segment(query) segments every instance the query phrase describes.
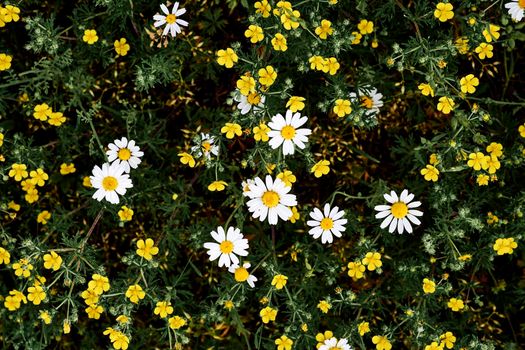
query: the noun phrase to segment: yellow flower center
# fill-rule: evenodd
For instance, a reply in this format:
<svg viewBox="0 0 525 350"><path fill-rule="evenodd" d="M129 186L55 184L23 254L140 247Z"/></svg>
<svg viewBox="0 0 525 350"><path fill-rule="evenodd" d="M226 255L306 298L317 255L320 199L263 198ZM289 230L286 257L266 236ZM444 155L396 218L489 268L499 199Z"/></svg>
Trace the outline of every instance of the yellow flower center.
<svg viewBox="0 0 525 350"><path fill-rule="evenodd" d="M361 105L368 109L371 109L373 106L373 101L370 97L366 96L362 96L361 99Z"/></svg>
<svg viewBox="0 0 525 350"><path fill-rule="evenodd" d="M202 144L202 148L203 148L205 152L210 152L211 148L212 147L210 142L206 141L205 140Z"/></svg>
<svg viewBox="0 0 525 350"><path fill-rule="evenodd" d="M391 207L391 212L394 217L398 219L402 219L403 218L407 215L408 211L408 209L407 205L403 202L395 202Z"/></svg>
<svg viewBox="0 0 525 350"><path fill-rule="evenodd" d="M177 17L173 14L168 14L170 15L166 16L166 21L168 24L172 24L176 22Z"/></svg>
<svg viewBox="0 0 525 350"><path fill-rule="evenodd" d="M518 2L518 6L523 9L525 9L525 0L519 0Z"/></svg>
<svg viewBox="0 0 525 350"><path fill-rule="evenodd" d="M272 191L266 191L262 196L262 198L261 198L264 205L269 208L272 208L278 205L280 198L278 194L276 192Z"/></svg>
<svg viewBox="0 0 525 350"><path fill-rule="evenodd" d="M247 98L248 103L249 103L252 105L257 105L260 103L261 99L260 95L255 92L253 92L249 94Z"/></svg>
<svg viewBox="0 0 525 350"><path fill-rule="evenodd" d="M228 240L223 240L225 241L221 242L219 247L220 251L224 254L228 254L232 252L234 247L234 246L232 242Z"/></svg>
<svg viewBox="0 0 525 350"><path fill-rule="evenodd" d="M333 220L330 218L323 218L320 223L321 228L324 230L330 230L334 226L333 224Z"/></svg>
<svg viewBox="0 0 525 350"><path fill-rule="evenodd" d="M243 282L247 280L249 276L249 274L246 268L242 267L240 267L235 270L234 277L237 282Z"/></svg>
<svg viewBox="0 0 525 350"><path fill-rule="evenodd" d="M131 155L131 151L127 148L123 148L118 151L118 158L125 161L130 159Z"/></svg>
<svg viewBox="0 0 525 350"><path fill-rule="evenodd" d="M118 181L115 177L111 176L106 176L102 181L102 187L107 191L111 191L115 190L118 186Z"/></svg>
<svg viewBox="0 0 525 350"><path fill-rule="evenodd" d="M343 350L339 347L335 346L336 347L330 347L329 350Z"/></svg>
<svg viewBox="0 0 525 350"><path fill-rule="evenodd" d="M287 125L282 128L281 133L282 137L286 140L292 140L294 137L296 133L296 131L294 127L290 125Z"/></svg>

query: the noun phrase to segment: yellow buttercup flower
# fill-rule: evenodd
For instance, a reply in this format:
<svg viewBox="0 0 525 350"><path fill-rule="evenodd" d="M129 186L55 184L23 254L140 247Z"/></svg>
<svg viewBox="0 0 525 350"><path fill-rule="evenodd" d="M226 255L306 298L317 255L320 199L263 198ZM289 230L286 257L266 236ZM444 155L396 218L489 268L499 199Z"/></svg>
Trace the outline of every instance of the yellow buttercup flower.
<svg viewBox="0 0 525 350"><path fill-rule="evenodd" d="M380 253L376 252L368 252L362 260L362 264L366 266L368 266L367 267L369 271L373 271L382 266L381 255Z"/></svg>
<svg viewBox="0 0 525 350"><path fill-rule="evenodd" d="M489 24L489 28L483 30L482 33L485 38L486 42L490 43L491 41L492 43L493 39L495 40L499 39L500 35L499 30L501 29L499 26L491 24Z"/></svg>
<svg viewBox="0 0 525 350"><path fill-rule="evenodd" d="M261 313L259 313L263 323L268 323L271 321L275 321L276 317L278 311L277 310L270 307L266 307L259 312Z"/></svg>
<svg viewBox="0 0 525 350"><path fill-rule="evenodd" d="M441 2L436 5L436 8L434 12L434 15L439 21L444 22L454 17L453 6L451 3L445 3Z"/></svg>
<svg viewBox="0 0 525 350"><path fill-rule="evenodd" d="M130 46L125 38L121 38L121 39L115 41L114 44L114 48L117 55L122 56L126 56L129 50L130 50Z"/></svg>
<svg viewBox="0 0 525 350"><path fill-rule="evenodd" d="M431 181L435 182L438 180L439 170L432 165L428 164L427 164L425 168L420 170L421 175L423 175L425 180L427 181Z"/></svg>
<svg viewBox="0 0 525 350"><path fill-rule="evenodd" d="M467 163L468 166L473 168L473 169L478 171L482 169L485 170L488 168L488 161L490 157L485 155L481 152L477 152L473 153L470 153L468 157L469 159Z"/></svg>
<svg viewBox="0 0 525 350"><path fill-rule="evenodd" d="M3 71L9 69L11 66L12 58L13 57L4 53L0 53L0 71Z"/></svg>
<svg viewBox="0 0 525 350"><path fill-rule="evenodd" d="M424 278L423 281L423 290L425 294L431 294L435 292L436 288L435 289L436 285L435 282L427 278Z"/></svg>
<svg viewBox="0 0 525 350"><path fill-rule="evenodd" d="M76 169L74 164L72 163L66 164L68 163L62 163L60 166L60 174L65 175L70 174L76 172Z"/></svg>
<svg viewBox="0 0 525 350"><path fill-rule="evenodd" d="M284 37L281 33L277 33L271 41L273 47L275 51L286 51L288 47L287 46L287 42L286 37Z"/></svg>
<svg viewBox="0 0 525 350"><path fill-rule="evenodd" d="M32 286L27 289L28 293L27 299L33 303L34 305L38 305L46 298L46 294L42 286Z"/></svg>
<svg viewBox="0 0 525 350"><path fill-rule="evenodd" d="M62 259L60 255L59 255L54 251L50 251L50 253L46 254L43 256L44 264L44 268L49 269L56 271L60 268L62 263Z"/></svg>
<svg viewBox="0 0 525 350"><path fill-rule="evenodd" d="M40 212L37 217L37 222L42 224L45 225L46 225L48 221L51 217L51 213L49 211L45 210L41 212Z"/></svg>
<svg viewBox="0 0 525 350"><path fill-rule="evenodd" d="M450 97L443 96L439 98L439 101L437 107L438 111L440 111L444 114L448 114L454 109L455 103Z"/></svg>
<svg viewBox="0 0 525 350"><path fill-rule="evenodd" d="M238 57L236 53L234 52L232 48L228 48L225 50L218 50L216 54L217 56L217 61L219 65L224 66L227 68L231 68L235 65L234 64L238 62Z"/></svg>
<svg viewBox="0 0 525 350"><path fill-rule="evenodd" d="M267 0L263 0L255 2L254 7L256 10L255 12L261 14L263 18L268 18L270 15L271 7Z"/></svg>
<svg viewBox="0 0 525 350"><path fill-rule="evenodd" d="M486 151L491 154L490 155L498 158L502 156L503 154L503 148L502 144L494 142L492 142L486 147Z"/></svg>
<svg viewBox="0 0 525 350"><path fill-rule="evenodd" d="M358 29L362 35L370 34L373 32L374 26L373 22L365 19L364 19L360 21L358 25L357 24Z"/></svg>
<svg viewBox="0 0 525 350"><path fill-rule="evenodd" d="M485 43L481 43L478 47L475 48L475 51L480 59L491 58L493 57L493 46L490 44Z"/></svg>
<svg viewBox="0 0 525 350"><path fill-rule="evenodd" d="M324 61L323 72L328 73L331 75L335 75L340 67L340 65L336 58L335 57L331 57L329 58L328 58Z"/></svg>
<svg viewBox="0 0 525 350"><path fill-rule="evenodd" d="M285 335L282 335L282 336L274 341L275 345L277 345L277 350L292 350L293 340L289 338Z"/></svg>
<svg viewBox="0 0 525 350"><path fill-rule="evenodd" d="M365 334L369 332L370 332L369 323L370 322L361 322L358 326L358 331L361 337Z"/></svg>
<svg viewBox="0 0 525 350"><path fill-rule="evenodd" d="M477 78L472 74L468 74L468 75L461 78L460 81L461 91L464 93L469 93L471 94L475 92L476 88L479 84L479 79Z"/></svg>
<svg viewBox="0 0 525 350"><path fill-rule="evenodd" d="M134 213L134 211L126 206L122 206L120 210L118 211L118 215L120 219L120 221L124 222L131 221Z"/></svg>
<svg viewBox="0 0 525 350"><path fill-rule="evenodd" d="M131 302L136 304L145 297L146 293L143 290L141 286L137 284L129 286L125 294L126 298L130 299Z"/></svg>
<svg viewBox="0 0 525 350"><path fill-rule="evenodd" d="M321 313L328 313L329 309L331 309L332 305L327 301L326 300L322 300L318 303L317 308L319 309L323 312Z"/></svg>
<svg viewBox="0 0 525 350"><path fill-rule="evenodd" d="M270 129L266 124L260 122L259 126L254 127L253 129L254 137L255 141L259 141L266 142L269 140L268 131L269 133Z"/></svg>
<svg viewBox="0 0 525 350"><path fill-rule="evenodd" d="M94 304L90 305L85 309L85 311L90 319L100 319L100 316L101 314L104 310L102 306Z"/></svg>
<svg viewBox="0 0 525 350"><path fill-rule="evenodd" d="M264 68L259 69L258 73L259 77L259 83L267 87L271 86L275 81L277 77L277 73L273 67L271 66L267 66Z"/></svg>
<svg viewBox="0 0 525 350"><path fill-rule="evenodd" d="M186 320L179 316L174 316L168 319L168 323L170 328L175 330L179 329L185 325L186 325Z"/></svg>
<svg viewBox="0 0 525 350"><path fill-rule="evenodd" d="M295 207L291 207L292 214L288 220L293 224L294 223L298 220L299 220L300 216L299 212L298 211L297 207L293 206Z"/></svg>
<svg viewBox="0 0 525 350"><path fill-rule="evenodd" d="M348 276L356 280L364 277L364 273L366 269L366 268L360 261L356 261L354 262L349 262L347 266L348 268L348 273L347 271Z"/></svg>
<svg viewBox="0 0 525 350"><path fill-rule="evenodd" d="M303 97L297 96L293 96L286 102L286 107L290 110L295 113L295 112L303 110L305 106L305 102L304 104L305 98Z"/></svg>
<svg viewBox="0 0 525 350"><path fill-rule="evenodd" d="M263 29L260 27L256 25L250 25L244 34L247 38L249 38L251 43L256 43L262 41L264 37Z"/></svg>
<svg viewBox="0 0 525 350"><path fill-rule="evenodd" d="M391 350L392 348L392 346L390 342L386 336L380 336L376 335L372 337L372 341L376 346L376 350Z"/></svg>
<svg viewBox="0 0 525 350"><path fill-rule="evenodd" d="M322 39L327 39L327 36L333 34L333 28L331 28L332 23L328 20L323 19L321 22L321 25L315 28L315 34L316 34Z"/></svg>
<svg viewBox="0 0 525 350"><path fill-rule="evenodd" d="M454 298L450 298L447 304L447 305L452 311L457 312L463 309L464 307L464 302L460 299Z"/></svg>
<svg viewBox="0 0 525 350"><path fill-rule="evenodd" d="M154 312L155 315L159 315L161 318L165 318L169 315L173 313L173 308L170 301L158 301L156 305Z"/></svg>
<svg viewBox="0 0 525 350"><path fill-rule="evenodd" d="M247 95L251 92L255 92L255 82L254 78L250 76L244 75L237 81L236 85L242 95L249 96Z"/></svg>
<svg viewBox="0 0 525 350"><path fill-rule="evenodd" d="M196 163L196 162L194 158L191 154L184 152L182 152L177 155L180 157L180 162L183 164L188 164L191 168L195 167Z"/></svg>
<svg viewBox="0 0 525 350"><path fill-rule="evenodd" d="M335 105L333 108L333 112L339 117L343 117L350 114L352 112L351 103L349 100L345 99L338 99L335 101Z"/></svg>
<svg viewBox="0 0 525 350"><path fill-rule="evenodd" d="M5 248L1 247L0 248L0 264L6 264L6 265L10 263L10 254Z"/></svg>
<svg viewBox="0 0 525 350"><path fill-rule="evenodd" d="M223 191L228 185L225 181L219 180L218 181L214 181L210 184L208 186L208 190L211 191Z"/></svg>
<svg viewBox="0 0 525 350"><path fill-rule="evenodd" d="M24 164L20 164L16 163L11 166L11 169L8 174L9 177L13 177L15 181L20 181L23 179L28 177L27 166Z"/></svg>
<svg viewBox="0 0 525 350"><path fill-rule="evenodd" d="M84 31L83 40L85 42L90 45L91 45L98 41L98 38L96 30L92 29L88 29Z"/></svg>
<svg viewBox="0 0 525 350"><path fill-rule="evenodd" d="M318 162L311 168L310 172L313 173L316 178L318 178L329 173L330 169L329 164L330 166L330 161L326 160L322 160Z"/></svg>
<svg viewBox="0 0 525 350"><path fill-rule="evenodd" d="M277 177L278 178L282 180L285 184L286 186L291 187L293 183L297 182L296 181L296 177L292 172L288 170L284 170L284 171L278 174Z"/></svg>
<svg viewBox="0 0 525 350"><path fill-rule="evenodd" d="M95 294L100 295L109 290L110 289L110 285L109 280L106 276L103 276L99 274L93 274L92 276L92 280L88 282L88 289L94 292Z"/></svg>
<svg viewBox="0 0 525 350"><path fill-rule="evenodd" d="M429 96L434 97L434 91L430 84L426 83L422 83L420 84L419 84L418 88L424 96Z"/></svg>
<svg viewBox="0 0 525 350"><path fill-rule="evenodd" d="M147 238L145 241L141 239L137 241L137 248L136 253L140 256L147 260L152 260L153 256L158 254L159 250L159 248L154 246L154 242L151 238Z"/></svg>
<svg viewBox="0 0 525 350"><path fill-rule="evenodd" d="M283 289L285 285L286 286L288 278L287 276L280 274L273 276L273 278L271 284L273 287L274 285L277 290Z"/></svg>
<svg viewBox="0 0 525 350"><path fill-rule="evenodd" d="M493 246L493 248L497 253L498 255L511 254L513 253L513 249L517 249L517 242L514 241L514 238L510 237L511 238L498 238L495 242Z"/></svg>
<svg viewBox="0 0 525 350"><path fill-rule="evenodd" d="M227 139L233 139L235 135L236 136L241 136L242 134L242 129L240 125L236 123L226 123L221 129L221 133L225 134Z"/></svg>

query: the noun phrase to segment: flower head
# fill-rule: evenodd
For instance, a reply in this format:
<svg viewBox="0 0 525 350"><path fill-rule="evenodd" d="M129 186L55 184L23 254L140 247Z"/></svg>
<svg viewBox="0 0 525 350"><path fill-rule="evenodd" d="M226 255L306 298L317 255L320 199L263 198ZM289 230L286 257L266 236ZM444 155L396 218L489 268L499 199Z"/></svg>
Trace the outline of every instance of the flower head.
<svg viewBox="0 0 525 350"><path fill-rule="evenodd" d="M93 198L99 201L104 199L113 204L119 204L119 195L124 195L128 189L134 187L128 174L124 174L125 168L115 161L111 165L108 163L104 163L101 169L99 166L95 166L92 171L92 175L90 178L92 185L97 191L93 194Z"/></svg>
<svg viewBox="0 0 525 350"><path fill-rule="evenodd" d="M444 96L442 96L441 98L440 96L437 106L438 111L440 111L444 114L448 114L454 109L455 103L452 98Z"/></svg>
<svg viewBox="0 0 525 350"><path fill-rule="evenodd" d="M357 92L353 92L349 94L350 99L354 104L359 105L365 110L365 116L373 116L379 113L381 107L383 107L382 94L378 92L376 88L371 86L364 86L357 89L359 90Z"/></svg>
<svg viewBox="0 0 525 350"><path fill-rule="evenodd" d="M275 345L277 345L277 350L291 350L292 348L293 343L294 343L292 339L288 338L286 335L282 335L282 336L274 341Z"/></svg>
<svg viewBox="0 0 525 350"><path fill-rule="evenodd" d="M306 221L308 226L313 227L309 230L309 234L313 236L314 239L321 237L322 244L333 242L333 236L341 237L341 233L346 230L345 225L348 220L343 218L345 213L342 209L340 212L337 206L330 208L330 204L326 203L324 207L323 212L317 208L310 212L310 216L313 220Z"/></svg>
<svg viewBox="0 0 525 350"><path fill-rule="evenodd" d="M59 255L54 251L50 251L50 253L46 254L43 256L44 264L44 268L49 269L56 271L60 268L62 263L62 259L60 255Z"/></svg>
<svg viewBox="0 0 525 350"><path fill-rule="evenodd" d="M121 38L121 39L115 41L114 44L114 48L117 55L122 56L126 56L129 50L130 50L130 46L125 38Z"/></svg>
<svg viewBox="0 0 525 350"><path fill-rule="evenodd" d="M136 304L145 297L146 294L140 285L137 284L129 286L125 294L126 298L128 298L131 302Z"/></svg>
<svg viewBox="0 0 525 350"><path fill-rule="evenodd" d="M308 142L308 137L311 133L310 129L300 127L306 123L308 119L306 116L301 117L300 113L294 113L289 109L284 117L280 114L275 115L267 125L272 129L268 134L270 138L269 145L274 149L276 149L282 145L283 156L295 154L295 145L301 149L306 148L305 143Z"/></svg>
<svg viewBox="0 0 525 350"><path fill-rule="evenodd" d="M208 249L207 253L210 257L210 261L213 261L219 258L218 265L220 267L224 266L229 267L233 264L239 264L239 260L237 256L247 256L249 245L248 240L243 235L238 228L233 227L229 227L226 233L222 227L218 227L216 231L211 231L211 235L215 242L208 242L204 244L204 248Z"/></svg>
<svg viewBox="0 0 525 350"><path fill-rule="evenodd" d="M181 26L188 26L188 22L179 18L182 15L187 12L185 8L179 8L179 2L175 2L173 7L171 13L165 4L161 4L160 6L163 14L156 14L152 17L155 20L154 27L159 27L165 25L162 35L165 36L169 33L173 37L182 32Z"/></svg>
<svg viewBox="0 0 525 350"><path fill-rule="evenodd" d="M273 287L274 285L277 290L283 289L285 285L286 286L288 278L287 276L280 274L273 276L273 278L271 284Z"/></svg>
<svg viewBox="0 0 525 350"><path fill-rule="evenodd" d="M250 274L248 270L251 266L251 264L249 263L243 263L242 267L238 263L234 263L229 267L228 271L234 275L234 279L239 283L246 282L251 288L255 288L255 283L257 279L254 275Z"/></svg>
<svg viewBox="0 0 525 350"><path fill-rule="evenodd" d="M435 286L436 286L435 282L427 278L424 278L423 281L423 287L422 287L425 294L430 294L434 293L436 289Z"/></svg>
<svg viewBox="0 0 525 350"><path fill-rule="evenodd" d="M238 56L232 48L226 48L226 50L221 49L217 51L216 56L217 54L217 63L222 66L224 66L227 68L231 68L235 65L234 64L238 62Z"/></svg>
<svg viewBox="0 0 525 350"><path fill-rule="evenodd" d="M447 305L452 311L457 312L463 309L464 307L464 302L460 299L454 298L450 298L447 304Z"/></svg>
<svg viewBox="0 0 525 350"><path fill-rule="evenodd" d="M514 21L520 21L523 19L525 10L525 1L523 0L513 0L505 4L505 8L507 8L509 14Z"/></svg>
<svg viewBox="0 0 525 350"><path fill-rule="evenodd" d="M278 310L271 307L265 307L259 313L263 323L268 323L271 321L275 321Z"/></svg>
<svg viewBox="0 0 525 350"><path fill-rule="evenodd" d="M84 42L85 42L89 45L91 45L98 41L98 38L96 30L92 29L86 29L82 38Z"/></svg>
<svg viewBox="0 0 525 350"><path fill-rule="evenodd" d="M158 254L159 250L158 247L154 246L155 242L150 238L147 238L145 241L141 239L137 241L137 248L136 253L140 256L147 260L152 260L153 256Z"/></svg>
<svg viewBox="0 0 525 350"><path fill-rule="evenodd" d="M398 233L401 234L406 230L409 234L413 231L411 223L419 226L421 223L417 216L422 216L424 212L414 209L422 204L418 201L412 202L415 196L404 189L399 197L393 190L390 194L384 194L384 198L391 205L378 205L373 208L379 212L374 216L378 219L384 219L380 227L383 229L389 226L389 232L392 233L397 229Z"/></svg>
<svg viewBox="0 0 525 350"><path fill-rule="evenodd" d="M334 337L332 337L332 338L324 340L323 344L317 349L320 350L335 350L333 349L342 350L352 350L352 347L348 344L348 340L345 338L338 339Z"/></svg>
<svg viewBox="0 0 525 350"><path fill-rule="evenodd" d="M140 149L140 147L136 146L134 140L128 140L125 136L120 140L114 140L114 143L110 143L108 146L109 149L106 153L108 157L108 161L113 164L117 163L123 167L125 172L129 173L131 169L130 168L136 169L141 162L140 156L141 158L144 154Z"/></svg>
<svg viewBox="0 0 525 350"><path fill-rule="evenodd" d="M368 252L362 260L362 264L366 266L368 266L367 267L369 271L373 271L382 266L381 255L380 253L376 252Z"/></svg>
<svg viewBox="0 0 525 350"><path fill-rule="evenodd" d="M156 303L156 306L154 310L154 315L158 315L162 318L166 318L168 315L172 314L174 310L172 306L170 301L160 301Z"/></svg>
<svg viewBox="0 0 525 350"><path fill-rule="evenodd" d="M441 2L436 5L436 8L434 12L434 15L439 21L444 22L454 17L453 6L451 3L445 3Z"/></svg>
<svg viewBox="0 0 525 350"><path fill-rule="evenodd" d="M495 242L493 246L493 248L497 253L498 255L511 254L513 253L513 249L517 249L517 242L514 241L514 238L510 237L511 238L498 238Z"/></svg>

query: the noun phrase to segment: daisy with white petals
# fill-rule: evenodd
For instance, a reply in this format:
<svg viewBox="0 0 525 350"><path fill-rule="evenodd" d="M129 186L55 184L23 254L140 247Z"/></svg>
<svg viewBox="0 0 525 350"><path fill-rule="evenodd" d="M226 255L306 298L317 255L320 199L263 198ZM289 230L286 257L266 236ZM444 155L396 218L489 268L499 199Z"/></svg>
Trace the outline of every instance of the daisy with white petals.
<svg viewBox="0 0 525 350"><path fill-rule="evenodd" d="M234 94L234 100L238 103L237 107L242 115L245 115L253 109L253 113L258 113L263 111L265 100L265 96L255 91L250 93L246 96L241 94L239 90L236 90Z"/></svg>
<svg viewBox="0 0 525 350"><path fill-rule="evenodd" d="M194 140L197 144L190 149L195 155L196 157L200 157L204 156L205 158L210 159L212 154L217 156L219 152L219 147L215 143L215 137L208 134L201 133L201 135L196 137Z"/></svg>
<svg viewBox="0 0 525 350"><path fill-rule="evenodd" d="M251 199L247 203L248 209L252 214L252 218L259 218L260 221L264 221L268 216L268 221L270 225L276 225L279 217L284 221L288 220L292 214L290 207L297 205L296 196L288 193L291 189L291 187L286 186L284 182L277 177L274 181L271 176L267 174L265 181L258 177L254 179L254 182L249 184L248 191L244 194Z"/></svg>
<svg viewBox="0 0 525 350"><path fill-rule="evenodd" d="M336 337L332 337L332 338L324 340L323 344L317 349L320 350L331 350L335 349L342 350L352 350L352 348L348 343L348 339L344 338L338 340Z"/></svg>
<svg viewBox="0 0 525 350"><path fill-rule="evenodd" d="M333 242L333 236L341 237L341 232L345 231L345 224L347 223L347 219L342 219L345 213L343 210L339 211L339 208L336 206L331 209L328 203L324 207L324 214L320 209L316 208L310 213L310 217L314 220L307 221L307 225L314 228L309 230L309 234L313 236L314 240L320 237L323 244Z"/></svg>
<svg viewBox="0 0 525 350"><path fill-rule="evenodd" d="M141 162L140 156L141 158L144 154L139 147L135 145L135 140L129 140L129 143L126 137L122 137L122 140L114 140L114 143L110 143L108 146L109 150L106 152L109 162L119 164L123 167L125 172L129 173L131 169L130 168L136 169Z"/></svg>
<svg viewBox="0 0 525 350"><path fill-rule="evenodd" d="M311 130L306 128L299 129L299 127L305 124L308 119L305 115L303 118L299 112L294 113L288 109L284 118L281 114L274 115L268 125L272 130L268 132L268 136L270 137L269 144L273 149L276 149L282 145L283 153L284 156L294 154L295 150L295 145L301 149L305 149L305 143L309 141L307 136L311 134Z"/></svg>
<svg viewBox="0 0 525 350"><path fill-rule="evenodd" d="M243 235L238 228L229 227L226 233L222 227L218 227L216 231L212 231L211 235L216 242L208 242L204 244L204 248L208 249L207 253L210 257L210 261L213 261L219 258L218 266L220 267L224 266L229 267L233 264L239 264L239 260L237 256L247 256L249 247L248 240Z"/></svg>
<svg viewBox="0 0 525 350"><path fill-rule="evenodd" d="M374 216L378 219L384 219L380 227L383 229L389 226L389 232L392 233L397 229L398 233L402 234L405 229L408 233L412 233L413 230L410 222L416 225L421 225L421 221L416 217L424 215L421 211L414 209L420 206L422 202L416 201L412 202L415 196L404 189L399 197L393 190L390 194L384 194L384 198L391 205L379 205L374 208L378 213Z"/></svg>
<svg viewBox="0 0 525 350"><path fill-rule="evenodd" d="M128 188L132 188L133 186L132 182L128 174L124 174L124 168L115 162L110 165L109 163L104 163L101 169L99 166L95 166L92 171L92 176L89 177L93 188L98 190L91 196L99 201L104 199L113 204L119 204L119 195L124 195Z"/></svg>
<svg viewBox="0 0 525 350"><path fill-rule="evenodd" d="M255 288L255 283L258 279L253 275L248 272L248 270L251 266L251 264L249 263L243 263L242 267L237 264L231 265L229 268L229 272L233 274L236 281L240 283L245 282L247 282L251 288Z"/></svg>
<svg viewBox="0 0 525 350"><path fill-rule="evenodd" d="M188 22L179 18L182 14L186 13L186 9L182 8L179 9L179 2L175 2L173 7L171 13L166 5L162 4L160 6L162 11L164 15L160 14L156 14L152 17L155 20L154 27L159 27L163 25L166 25L162 34L164 36L170 33L173 38L179 33L181 33L181 26L188 26Z"/></svg>
<svg viewBox="0 0 525 350"><path fill-rule="evenodd" d="M514 0L505 4L505 8L507 8L509 14L514 21L520 21L523 19L525 10L525 0Z"/></svg>
<svg viewBox="0 0 525 350"><path fill-rule="evenodd" d="M364 116L372 116L378 113L380 108L383 107L382 94L377 92L376 88L371 86L359 87L357 94L354 92L350 93L349 96L351 100L354 104L358 104L365 109Z"/></svg>

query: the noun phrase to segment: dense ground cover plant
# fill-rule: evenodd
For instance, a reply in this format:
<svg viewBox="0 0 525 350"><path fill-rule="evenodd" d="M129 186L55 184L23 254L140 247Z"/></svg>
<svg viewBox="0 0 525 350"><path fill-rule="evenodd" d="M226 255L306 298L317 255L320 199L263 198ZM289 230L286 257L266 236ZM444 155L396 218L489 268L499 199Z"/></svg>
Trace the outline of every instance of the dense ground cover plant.
<svg viewBox="0 0 525 350"><path fill-rule="evenodd" d="M3 348L40 348L312 349L519 349L525 344L522 314L525 303L523 263L525 124L523 116L523 1L265 1L210 0L170 2L96 0L72 2L4 2L0 8L0 338Z"/></svg>

